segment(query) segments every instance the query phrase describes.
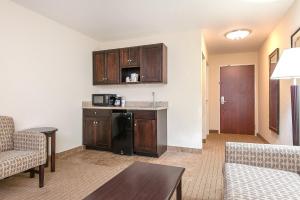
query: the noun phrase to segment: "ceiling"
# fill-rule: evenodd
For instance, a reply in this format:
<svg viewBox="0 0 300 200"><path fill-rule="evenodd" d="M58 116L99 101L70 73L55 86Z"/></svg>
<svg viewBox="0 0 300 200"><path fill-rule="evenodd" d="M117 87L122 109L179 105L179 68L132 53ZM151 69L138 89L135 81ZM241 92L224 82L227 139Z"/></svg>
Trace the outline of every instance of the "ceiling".
<svg viewBox="0 0 300 200"><path fill-rule="evenodd" d="M109 41L126 39L173 31L180 31L196 29L203 29L209 53L226 53L257 50L262 43L291 5L294 0L192 0L11 0L23 6L83 33L100 41ZM247 28L252 30L251 36L243 41L229 41L224 38L224 33L230 30L239 28Z"/></svg>

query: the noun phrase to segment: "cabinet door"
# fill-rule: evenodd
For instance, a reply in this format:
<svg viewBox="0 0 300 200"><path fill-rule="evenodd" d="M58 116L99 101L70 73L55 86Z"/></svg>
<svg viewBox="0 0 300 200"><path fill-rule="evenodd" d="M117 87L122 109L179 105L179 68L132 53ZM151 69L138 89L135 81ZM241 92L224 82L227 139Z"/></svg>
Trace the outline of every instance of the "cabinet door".
<svg viewBox="0 0 300 200"><path fill-rule="evenodd" d="M109 117L101 117L95 119L95 146L98 147L108 149L112 148L111 147L111 118Z"/></svg>
<svg viewBox="0 0 300 200"><path fill-rule="evenodd" d="M98 84L102 84L105 83L106 73L106 69L105 71L106 66L105 65L105 51L101 51L99 52L93 52L93 83L94 85Z"/></svg>
<svg viewBox="0 0 300 200"><path fill-rule="evenodd" d="M125 49L120 49L120 65L121 67L125 67L129 66L129 48L123 48Z"/></svg>
<svg viewBox="0 0 300 200"><path fill-rule="evenodd" d="M95 144L95 131L96 133L95 126L95 119L91 118L85 118L83 121L84 125L83 123L83 144L89 146L95 146L96 142Z"/></svg>
<svg viewBox="0 0 300 200"><path fill-rule="evenodd" d="M140 48L138 47L131 47L133 48L129 48L129 65L132 66L137 66L139 65L140 55Z"/></svg>
<svg viewBox="0 0 300 200"><path fill-rule="evenodd" d="M141 52L141 81L144 82L162 82L162 46L161 44L151 45L143 46Z"/></svg>
<svg viewBox="0 0 300 200"><path fill-rule="evenodd" d="M156 147L156 122L155 120L143 119L135 119L134 130L134 148L135 152L147 153L151 153L155 154L157 152Z"/></svg>
<svg viewBox="0 0 300 200"><path fill-rule="evenodd" d="M128 48L125 48L120 50L120 66L125 67L135 66L139 66L140 54L140 48L138 47L132 47Z"/></svg>
<svg viewBox="0 0 300 200"><path fill-rule="evenodd" d="M119 63L119 50L111 50L106 52L106 63L105 61L106 67L106 83L111 84L119 83Z"/></svg>

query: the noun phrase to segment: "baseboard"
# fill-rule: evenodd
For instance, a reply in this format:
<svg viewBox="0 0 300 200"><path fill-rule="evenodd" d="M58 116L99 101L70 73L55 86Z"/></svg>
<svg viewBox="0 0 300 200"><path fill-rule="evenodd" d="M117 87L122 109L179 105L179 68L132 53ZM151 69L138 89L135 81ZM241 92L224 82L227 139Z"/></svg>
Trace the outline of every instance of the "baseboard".
<svg viewBox="0 0 300 200"><path fill-rule="evenodd" d="M209 133L219 133L219 130L209 130Z"/></svg>
<svg viewBox="0 0 300 200"><path fill-rule="evenodd" d="M172 146L168 146L167 149L169 151L174 152L178 152L193 153L202 153L202 149L190 148L182 147Z"/></svg>
<svg viewBox="0 0 300 200"><path fill-rule="evenodd" d="M257 133L257 136L263 140L266 144L270 144L261 134Z"/></svg>
<svg viewBox="0 0 300 200"><path fill-rule="evenodd" d="M83 151L85 148L85 146L81 145L83 146L79 146L65 151L58 153L56 153L56 157L59 158L61 158L69 156L75 153L77 153Z"/></svg>

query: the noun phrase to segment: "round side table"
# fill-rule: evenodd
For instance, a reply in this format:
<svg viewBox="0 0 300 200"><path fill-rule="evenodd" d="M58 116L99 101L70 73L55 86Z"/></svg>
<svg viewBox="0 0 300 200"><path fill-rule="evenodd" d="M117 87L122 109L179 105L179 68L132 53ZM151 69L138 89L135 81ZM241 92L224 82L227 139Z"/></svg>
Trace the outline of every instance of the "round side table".
<svg viewBox="0 0 300 200"><path fill-rule="evenodd" d="M49 151L49 137L51 140L51 172L55 172L55 151L56 137L56 133L58 130L57 128L51 127L38 127L34 128L27 129L24 131L30 131L44 133L46 136L46 142L47 156L46 167L48 167L49 163L49 157L48 159Z"/></svg>

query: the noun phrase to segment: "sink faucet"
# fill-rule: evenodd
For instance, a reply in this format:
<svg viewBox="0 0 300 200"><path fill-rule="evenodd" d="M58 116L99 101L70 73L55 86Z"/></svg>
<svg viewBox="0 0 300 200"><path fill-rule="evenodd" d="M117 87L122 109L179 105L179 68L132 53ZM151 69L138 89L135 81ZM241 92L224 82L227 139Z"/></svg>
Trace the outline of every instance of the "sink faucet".
<svg viewBox="0 0 300 200"><path fill-rule="evenodd" d="M152 92L153 103L153 107L155 107L155 92Z"/></svg>

